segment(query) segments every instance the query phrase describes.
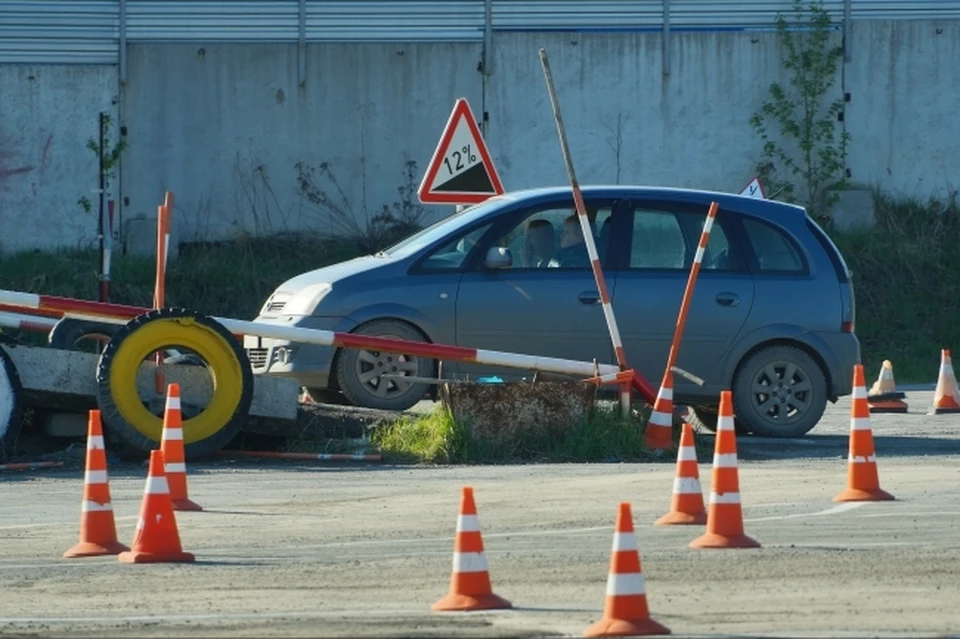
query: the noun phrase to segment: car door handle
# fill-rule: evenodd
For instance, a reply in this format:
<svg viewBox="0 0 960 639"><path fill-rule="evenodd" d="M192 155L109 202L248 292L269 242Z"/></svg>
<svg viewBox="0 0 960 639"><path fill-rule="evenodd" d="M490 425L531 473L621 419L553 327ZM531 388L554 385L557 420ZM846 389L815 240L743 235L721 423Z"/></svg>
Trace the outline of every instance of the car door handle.
<svg viewBox="0 0 960 639"><path fill-rule="evenodd" d="M594 291L584 291L579 294L578 298L581 303L585 305L591 305L596 304L600 302L600 297L598 292Z"/></svg>
<svg viewBox="0 0 960 639"><path fill-rule="evenodd" d="M729 307L734 307L740 304L740 298L736 294L728 292L723 292L716 295L716 301L720 306Z"/></svg>

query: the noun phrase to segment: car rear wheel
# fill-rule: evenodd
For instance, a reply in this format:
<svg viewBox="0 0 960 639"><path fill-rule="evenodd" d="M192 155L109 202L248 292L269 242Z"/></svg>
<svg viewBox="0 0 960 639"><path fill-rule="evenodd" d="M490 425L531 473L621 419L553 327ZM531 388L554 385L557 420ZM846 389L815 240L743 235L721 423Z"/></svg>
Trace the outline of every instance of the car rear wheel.
<svg viewBox="0 0 960 639"><path fill-rule="evenodd" d="M342 393L353 405L384 410L406 410L422 399L427 391L427 384L403 381L402 377L430 377L433 370L433 360L410 355L358 349L343 349L339 353L337 367L337 381ZM425 341L423 334L408 324L394 320L376 320L360 326L354 333L362 335L393 338L414 341Z"/></svg>
<svg viewBox="0 0 960 639"><path fill-rule="evenodd" d="M827 392L825 375L818 364L804 351L792 346L771 346L758 351L741 364L736 374L732 385L735 415L746 430L758 436L788 438L802 436L814 428L822 416L827 403Z"/></svg>

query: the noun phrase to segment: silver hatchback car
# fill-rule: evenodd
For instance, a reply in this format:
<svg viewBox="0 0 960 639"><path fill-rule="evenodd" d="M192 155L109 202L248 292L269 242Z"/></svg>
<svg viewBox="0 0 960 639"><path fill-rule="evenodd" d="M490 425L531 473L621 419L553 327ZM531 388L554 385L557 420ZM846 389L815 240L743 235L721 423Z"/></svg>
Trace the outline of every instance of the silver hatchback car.
<svg viewBox="0 0 960 639"><path fill-rule="evenodd" d="M702 387L677 376L674 401L692 407L706 427L714 427L720 390L733 390L738 430L763 436L798 437L816 426L828 402L851 393L853 366L860 361L860 344L854 332L855 301L850 271L830 237L799 206L708 191L630 186L590 186L582 190L629 364L656 385L661 379L687 278L710 202L720 206L691 303L677 365L705 380ZM568 222L575 210L570 187L514 191L458 212L381 252L305 273L281 284L265 303L256 321L518 353L615 364L615 358L579 226ZM426 397L432 378L496 375L510 382L529 373L462 362L439 362L407 355L307 345L247 336L245 345L255 373L294 378L321 402L336 396L358 406L403 410Z"/></svg>

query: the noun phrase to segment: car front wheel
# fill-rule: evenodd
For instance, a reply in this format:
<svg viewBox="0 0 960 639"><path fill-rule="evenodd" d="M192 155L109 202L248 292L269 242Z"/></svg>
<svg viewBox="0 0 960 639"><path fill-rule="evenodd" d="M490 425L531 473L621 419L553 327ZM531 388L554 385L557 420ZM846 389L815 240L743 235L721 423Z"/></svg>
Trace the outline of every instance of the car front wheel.
<svg viewBox="0 0 960 639"><path fill-rule="evenodd" d="M768 347L758 351L741 364L734 378L732 387L735 414L744 429L758 436L783 438L800 437L816 426L823 414L827 401L827 392L825 375L818 364L804 351L792 346L779 345Z"/></svg>
<svg viewBox="0 0 960 639"><path fill-rule="evenodd" d="M342 393L353 405L370 408L399 411L409 409L424 397L428 386L422 382L404 381L404 377L432 377L433 360L412 355L351 348L340 350L337 366L337 381ZM394 320L376 320L360 326L354 333L361 335L392 338L413 341L425 341L423 334L408 324Z"/></svg>

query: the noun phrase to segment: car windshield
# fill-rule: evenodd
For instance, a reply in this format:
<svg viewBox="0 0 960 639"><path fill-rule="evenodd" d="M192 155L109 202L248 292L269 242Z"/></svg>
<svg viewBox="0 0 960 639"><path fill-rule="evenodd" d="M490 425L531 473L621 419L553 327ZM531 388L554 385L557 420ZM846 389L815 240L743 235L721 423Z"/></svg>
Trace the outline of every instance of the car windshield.
<svg viewBox="0 0 960 639"><path fill-rule="evenodd" d="M471 206L444 218L376 254L380 256L404 258L414 254L460 228L473 222L485 216L511 198L504 195L490 198L479 204Z"/></svg>

